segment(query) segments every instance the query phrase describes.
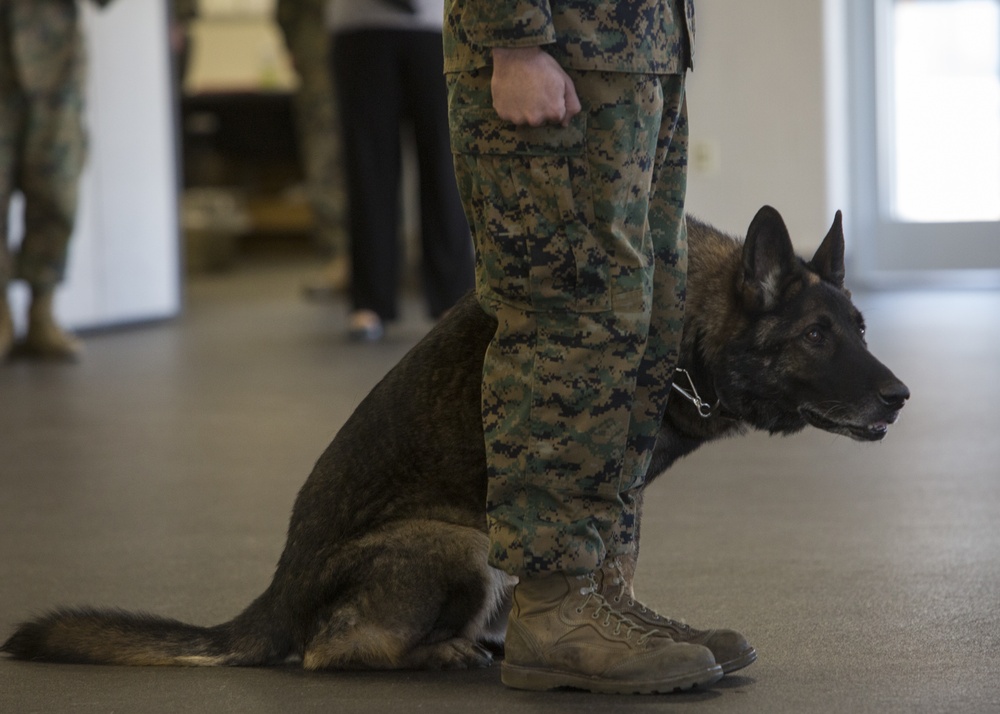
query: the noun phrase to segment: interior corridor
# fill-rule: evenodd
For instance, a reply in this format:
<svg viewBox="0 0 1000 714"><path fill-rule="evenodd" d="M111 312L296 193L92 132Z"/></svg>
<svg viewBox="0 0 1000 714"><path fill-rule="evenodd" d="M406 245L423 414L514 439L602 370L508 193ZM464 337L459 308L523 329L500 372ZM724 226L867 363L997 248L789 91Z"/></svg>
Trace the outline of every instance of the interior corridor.
<svg viewBox="0 0 1000 714"><path fill-rule="evenodd" d="M655 697L615 697L570 692L526 693L503 688L497 668L471 672L306 673L292 667L257 670L94 667L33 664L0 658L0 710L7 712L407 712L623 712L627 711L756 712L1000 712L1000 379L1000 293L926 293L856 294L867 319L870 348L912 389L912 399L884 442L864 445L813 430L786 439L756 435L707 446L658 481L647 497L637 594L650 605L699 627L724 626L743 631L759 651L759 662L703 692ZM159 613L198 624L214 624L231 618L265 588L279 554L293 498L326 444L363 396L429 327L417 300L407 302L405 319L379 344L352 344L346 338L345 304L307 304L297 292L307 265L245 265L232 274L197 277L188 284L185 315L168 323L88 335L86 356L79 365L12 363L0 366L0 639L22 619L56 605L110 605Z"/></svg>

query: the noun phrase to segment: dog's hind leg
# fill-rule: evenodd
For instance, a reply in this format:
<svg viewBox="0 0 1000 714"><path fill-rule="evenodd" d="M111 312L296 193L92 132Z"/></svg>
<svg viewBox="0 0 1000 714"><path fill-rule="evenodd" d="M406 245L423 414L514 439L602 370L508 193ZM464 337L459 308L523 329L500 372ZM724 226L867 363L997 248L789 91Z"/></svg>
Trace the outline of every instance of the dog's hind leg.
<svg viewBox="0 0 1000 714"><path fill-rule="evenodd" d="M493 656L477 641L495 639L494 628L513 583L510 578L489 567L486 562L487 537L476 529L437 521L415 520L393 523L344 548L338 560L352 568L350 583L317 617L305 647L303 666L308 669L456 669L489 666Z"/></svg>

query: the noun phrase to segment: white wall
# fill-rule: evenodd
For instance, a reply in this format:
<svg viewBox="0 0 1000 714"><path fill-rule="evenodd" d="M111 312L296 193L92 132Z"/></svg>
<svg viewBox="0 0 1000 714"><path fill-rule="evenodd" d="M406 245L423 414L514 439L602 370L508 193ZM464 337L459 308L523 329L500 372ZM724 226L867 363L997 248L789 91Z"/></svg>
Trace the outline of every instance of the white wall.
<svg viewBox="0 0 1000 714"><path fill-rule="evenodd" d="M838 99L840 52L828 36L835 42L837 25L824 21L837 18L842 0L704 0L696 2L697 22L695 69L689 78L688 95L691 136L691 159L688 196L688 211L724 230L743 235L758 207L768 203L781 211L799 251L806 254L817 246L829 228L835 209L845 208L844 167L840 158L846 150Z"/></svg>
<svg viewBox="0 0 1000 714"><path fill-rule="evenodd" d="M77 329L171 317L180 310L180 287L175 154L166 8L162 0L119 0L100 12L90 3L82 3L89 62L86 122L90 139L90 153L82 181L77 223L71 242L67 280L57 293L56 309L59 319L70 328ZM17 286L11 298L19 309L26 301L24 286ZM23 309L15 310L19 326L23 329Z"/></svg>

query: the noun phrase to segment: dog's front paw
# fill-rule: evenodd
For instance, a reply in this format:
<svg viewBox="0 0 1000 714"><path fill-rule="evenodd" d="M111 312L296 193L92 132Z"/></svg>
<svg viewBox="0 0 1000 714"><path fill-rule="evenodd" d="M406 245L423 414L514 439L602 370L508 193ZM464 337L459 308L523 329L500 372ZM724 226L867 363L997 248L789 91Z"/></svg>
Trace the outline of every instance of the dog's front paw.
<svg viewBox="0 0 1000 714"><path fill-rule="evenodd" d="M464 638L454 638L448 640L423 647L413 653L421 659L420 666L426 669L436 669L449 670L483 668L490 667L493 662L493 656L487 649L476 643Z"/></svg>

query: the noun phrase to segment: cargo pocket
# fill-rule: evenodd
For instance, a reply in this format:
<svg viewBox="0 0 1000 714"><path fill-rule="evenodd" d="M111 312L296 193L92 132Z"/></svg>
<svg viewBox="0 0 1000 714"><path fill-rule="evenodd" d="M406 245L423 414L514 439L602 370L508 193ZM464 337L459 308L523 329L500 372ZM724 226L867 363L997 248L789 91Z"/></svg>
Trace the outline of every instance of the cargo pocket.
<svg viewBox="0 0 1000 714"><path fill-rule="evenodd" d="M475 233L480 292L487 290L487 297L532 310L559 310L588 311L606 310L610 306L607 257L592 238L594 211L587 156L586 114L578 114L568 126L519 127L498 118L494 111L469 108L456 111L452 137L460 183L471 201L469 218Z"/></svg>

